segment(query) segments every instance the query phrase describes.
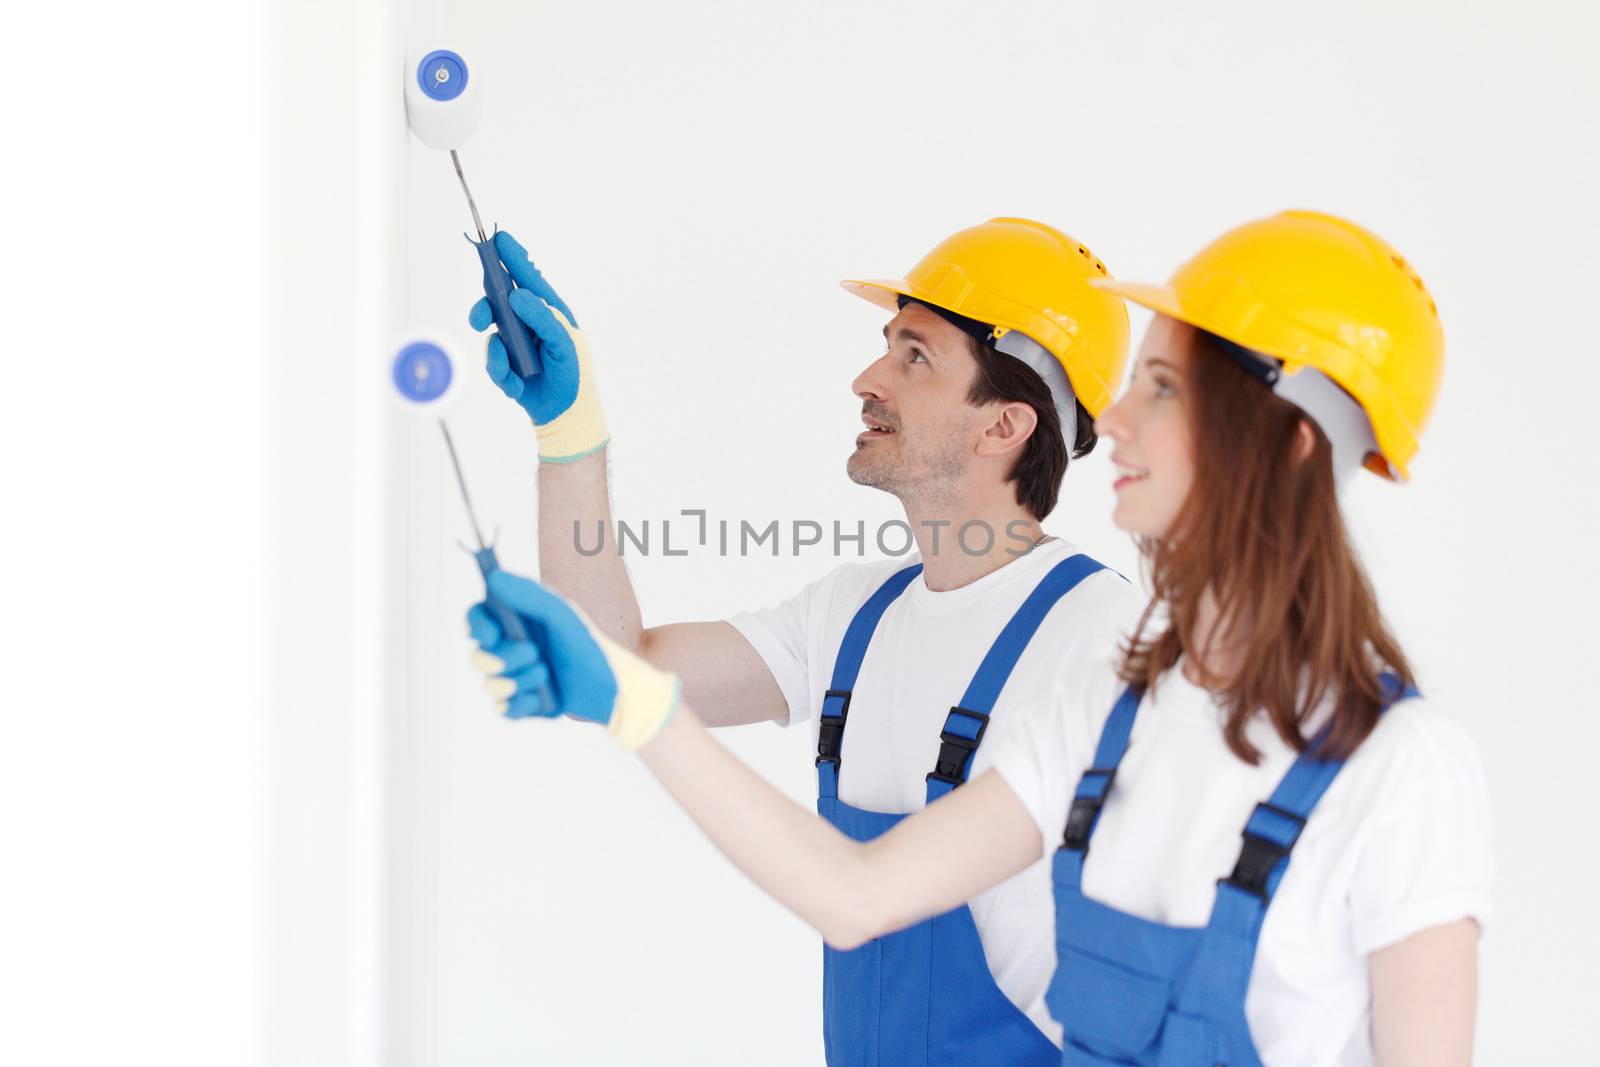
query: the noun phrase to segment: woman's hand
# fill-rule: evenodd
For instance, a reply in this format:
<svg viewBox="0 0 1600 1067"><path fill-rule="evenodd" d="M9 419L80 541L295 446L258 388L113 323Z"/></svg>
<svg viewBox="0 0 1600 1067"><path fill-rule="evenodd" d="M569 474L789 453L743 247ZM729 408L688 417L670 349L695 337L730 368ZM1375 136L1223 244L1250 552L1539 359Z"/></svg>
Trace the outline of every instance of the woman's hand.
<svg viewBox="0 0 1600 1067"><path fill-rule="evenodd" d="M678 705L681 690L677 676L656 667L597 632L582 614L540 583L496 570L487 577L489 589L495 599L517 613L529 634L528 641L507 640L485 604L475 605L468 613L468 628L478 646L472 662L487 675L486 685L502 712L512 718L563 715L603 724L626 748L637 749L659 733ZM541 689L551 695L549 706L542 706Z"/></svg>

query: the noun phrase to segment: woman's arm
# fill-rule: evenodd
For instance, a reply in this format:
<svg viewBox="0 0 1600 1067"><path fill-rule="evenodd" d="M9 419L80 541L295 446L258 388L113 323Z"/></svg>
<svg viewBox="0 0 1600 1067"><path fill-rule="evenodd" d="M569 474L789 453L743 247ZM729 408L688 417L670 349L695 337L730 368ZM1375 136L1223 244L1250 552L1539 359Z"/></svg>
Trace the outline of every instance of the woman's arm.
<svg viewBox="0 0 1600 1067"><path fill-rule="evenodd" d="M647 766L723 854L762 888L820 932L829 945L843 950L950 909L1032 864L1042 855L1041 833L1022 803L1000 776L990 771L898 824L887 834L865 845L854 841L759 778L715 741L686 705L680 703L674 718L639 751Z"/></svg>
<svg viewBox="0 0 1600 1067"><path fill-rule="evenodd" d="M601 723L622 746L639 751L652 772L727 857L766 891L814 926L835 947L848 948L951 908L1028 866L1042 854L1042 836L1027 809L998 775L988 773L898 824L891 832L867 844L855 842L757 777L711 738L682 695L679 679L599 633L561 598L535 582L495 570L486 577L498 610L514 610L531 636L507 639L489 604L476 605L468 614L469 629L480 646L474 658L503 711L512 718L567 716Z"/></svg>
<svg viewBox="0 0 1600 1067"><path fill-rule="evenodd" d="M1382 1067L1465 1067L1471 1063L1476 1004L1478 924L1469 918L1423 930L1368 956L1373 996L1373 1040L1377 1063Z"/></svg>

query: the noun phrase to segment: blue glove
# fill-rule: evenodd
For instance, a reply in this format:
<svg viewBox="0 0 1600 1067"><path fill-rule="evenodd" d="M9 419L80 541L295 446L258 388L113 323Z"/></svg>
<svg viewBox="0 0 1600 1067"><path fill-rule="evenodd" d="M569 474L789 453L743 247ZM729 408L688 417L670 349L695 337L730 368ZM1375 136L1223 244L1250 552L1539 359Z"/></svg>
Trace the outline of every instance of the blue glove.
<svg viewBox="0 0 1600 1067"><path fill-rule="evenodd" d="M517 286L508 297L513 312L529 328L538 350L543 373L524 380L512 370L507 352L497 333L490 336L487 349L487 369L492 381L531 416L539 436L541 458L553 462L568 462L598 450L609 440L600 405L588 345L567 305L532 263L521 244L504 231L495 234L495 248ZM469 324L480 333L494 324L487 298L478 300L469 313Z"/></svg>
<svg viewBox="0 0 1600 1067"><path fill-rule="evenodd" d="M538 583L496 570L487 579L493 595L522 618L530 636L542 637L542 642L507 640L485 604L477 604L468 611L468 627L481 652L498 661L497 665L475 656L482 668L496 667L493 673L504 681L514 683L508 691L504 684L490 687L505 703L505 714L513 719L539 714L537 694L541 685L547 685L555 704L544 713L549 717L563 714L600 723L608 722L616 700L616 680L600 648L590 635L588 626L567 603Z"/></svg>
<svg viewBox="0 0 1600 1067"><path fill-rule="evenodd" d="M603 724L626 747L637 748L660 732L677 706L680 688L676 675L661 670L597 632L583 615L539 583L497 570L487 577L492 596L521 616L532 641L508 641L484 604L475 605L468 613L468 628L479 646L472 659L488 676L486 684L509 718L564 715ZM548 686L555 706L541 712L538 692L541 686Z"/></svg>

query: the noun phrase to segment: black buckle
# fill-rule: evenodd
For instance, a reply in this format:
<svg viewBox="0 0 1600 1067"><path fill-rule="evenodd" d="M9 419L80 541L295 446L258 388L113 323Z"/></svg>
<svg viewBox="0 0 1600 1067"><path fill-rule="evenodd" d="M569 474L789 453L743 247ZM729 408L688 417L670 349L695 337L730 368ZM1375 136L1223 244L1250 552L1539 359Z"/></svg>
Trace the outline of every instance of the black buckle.
<svg viewBox="0 0 1600 1067"><path fill-rule="evenodd" d="M947 729L942 731L940 737L941 744L934 771L926 775L926 780L938 780L954 786L963 785L972 753L979 747L989 722L989 715L953 705L949 714L960 714L978 721L977 735L970 739L962 735L953 733Z"/></svg>
<svg viewBox="0 0 1600 1067"><path fill-rule="evenodd" d="M1105 785L1098 796L1074 796L1070 807L1063 839L1063 848L1086 853L1090 837L1116 777L1117 767L1107 768L1091 768L1085 771L1083 777L1098 776L1105 778Z"/></svg>
<svg viewBox="0 0 1600 1067"><path fill-rule="evenodd" d="M827 690L825 694L823 705L823 713L819 715L819 727L818 754L815 761L817 765L827 762L839 767L843 733L852 691ZM828 698L839 697L842 701L837 717L826 713Z"/></svg>
<svg viewBox="0 0 1600 1067"><path fill-rule="evenodd" d="M1291 821L1295 824L1294 834L1286 845L1251 832L1248 823L1242 834L1243 845L1234 869L1223 881L1256 896L1264 901L1268 899L1267 882L1276 865L1291 852L1307 822L1299 815L1266 802L1260 802L1252 814L1263 810Z"/></svg>

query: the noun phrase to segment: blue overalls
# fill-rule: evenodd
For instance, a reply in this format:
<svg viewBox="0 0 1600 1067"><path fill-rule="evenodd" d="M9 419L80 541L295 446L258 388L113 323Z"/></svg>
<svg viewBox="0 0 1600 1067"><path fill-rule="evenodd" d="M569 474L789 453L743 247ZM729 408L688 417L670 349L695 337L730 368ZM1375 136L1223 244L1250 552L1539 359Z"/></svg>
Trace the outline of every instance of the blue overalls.
<svg viewBox="0 0 1600 1067"><path fill-rule="evenodd" d="M1245 1001L1262 921L1307 818L1344 763L1316 758L1317 738L1296 760L1267 801L1257 805L1244 827L1242 849L1232 874L1218 882L1212 911L1206 927L1170 927L1116 910L1083 895L1081 880L1088 845L1126 749L1142 694L1131 686L1120 697L1103 729L1092 768L1083 773L1074 795L1063 841L1053 860L1058 965L1046 998L1052 1014L1065 1028L1061 1067L1257 1067L1261 1065L1245 1018ZM1392 701L1416 695L1414 688L1399 694L1395 678L1385 675L1384 686Z"/></svg>
<svg viewBox="0 0 1600 1067"><path fill-rule="evenodd" d="M1060 1058L1054 1043L1001 991L990 974L972 914L966 905L846 952L824 947L824 1020L826 1057L830 1067L981 1064L1053 1067ZM926 802L930 804L964 782L995 702L1027 644L1052 606L1086 577L1104 568L1080 553L1055 565L1026 599L990 647L961 700L946 716L936 768L927 776ZM872 635L887 606L922 572L919 563L896 572L857 611L845 633L821 710L817 761L819 814L855 841L869 841L886 832L906 816L858 809L837 799L842 741L853 687Z"/></svg>

